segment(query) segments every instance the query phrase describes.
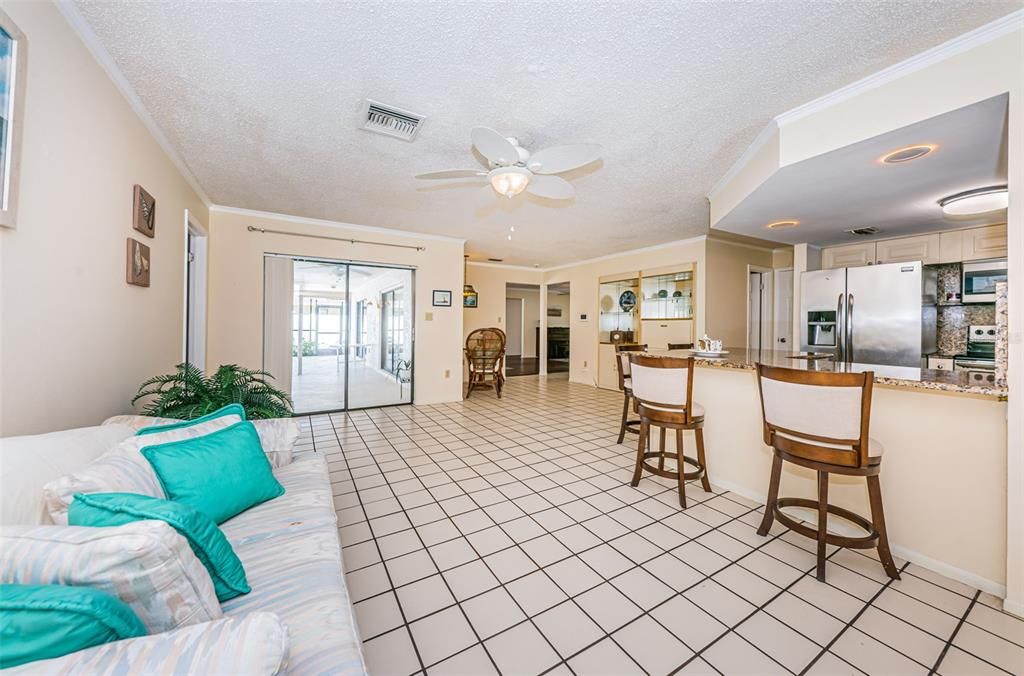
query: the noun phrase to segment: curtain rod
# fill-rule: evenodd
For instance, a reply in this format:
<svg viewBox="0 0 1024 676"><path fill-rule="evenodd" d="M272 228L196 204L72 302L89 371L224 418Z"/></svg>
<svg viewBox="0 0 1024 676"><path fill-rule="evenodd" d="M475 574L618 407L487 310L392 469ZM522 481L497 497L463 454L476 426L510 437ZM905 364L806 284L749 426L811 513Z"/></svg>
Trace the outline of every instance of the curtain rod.
<svg viewBox="0 0 1024 676"><path fill-rule="evenodd" d="M248 226L248 232L259 232L265 234L269 233L321 239L346 242L353 244L363 244L398 248L411 249L418 251L425 251L426 247L420 246L378 242L341 237L292 232Z"/></svg>

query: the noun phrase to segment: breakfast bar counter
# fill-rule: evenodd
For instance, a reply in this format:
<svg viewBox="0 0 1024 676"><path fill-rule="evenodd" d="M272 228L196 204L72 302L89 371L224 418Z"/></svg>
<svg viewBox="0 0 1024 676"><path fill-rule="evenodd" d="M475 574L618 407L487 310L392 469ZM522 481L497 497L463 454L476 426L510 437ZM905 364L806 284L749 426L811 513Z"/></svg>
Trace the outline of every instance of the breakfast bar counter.
<svg viewBox="0 0 1024 676"><path fill-rule="evenodd" d="M727 347L725 356L718 358L695 357L696 366L713 368L755 370L757 363L809 371L848 372L874 371L874 384L887 387L935 391L1006 399L1008 389L991 382L978 382L970 379L968 372L866 364L835 362L828 356L809 357L807 353L778 350L749 350L745 348ZM653 355L686 357L692 354L692 350L665 350L652 349L647 352Z"/></svg>
<svg viewBox="0 0 1024 676"><path fill-rule="evenodd" d="M1005 388L967 383L965 373L836 363L828 359L792 359L792 351L750 351L726 347L724 358L696 360L692 399L707 411L704 433L708 474L712 484L763 503L767 496L772 454L764 443L761 405L755 367L758 362L807 370L871 370L875 372L869 435L884 449L885 471L880 475L890 542L895 556L910 560L999 596L1006 580L1007 401ZM833 476L829 501L863 515L870 513L864 479ZM815 498L817 489L814 472L786 462L782 477L782 495ZM649 350L650 355L689 357L690 350ZM688 452L694 451L695 438L687 431L684 440ZM626 438L625 444L636 444L636 436ZM671 434L668 448L675 448Z"/></svg>

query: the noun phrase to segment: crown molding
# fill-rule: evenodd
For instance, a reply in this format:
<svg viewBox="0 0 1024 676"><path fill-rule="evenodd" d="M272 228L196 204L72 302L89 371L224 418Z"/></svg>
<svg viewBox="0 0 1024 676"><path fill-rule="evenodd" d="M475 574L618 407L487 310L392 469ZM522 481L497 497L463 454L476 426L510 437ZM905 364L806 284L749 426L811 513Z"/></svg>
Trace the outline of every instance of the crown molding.
<svg viewBox="0 0 1024 676"><path fill-rule="evenodd" d="M296 224L338 228L378 234L423 240L441 241L465 245L465 239L433 234L427 234L404 230L358 224L262 211L214 204L210 206L210 214L219 213L237 215L246 217L271 219Z"/></svg>
<svg viewBox="0 0 1024 676"><path fill-rule="evenodd" d="M751 143L720 179L716 181L706 195L707 199L711 200L718 191L734 179L760 149L774 137L778 130L777 118L774 118L760 131Z"/></svg>
<svg viewBox="0 0 1024 676"><path fill-rule="evenodd" d="M775 123L780 127L821 111L860 94L901 78L956 55L985 44L1017 30L1024 29L1024 8L952 39L834 91L783 113L775 117Z"/></svg>
<svg viewBox="0 0 1024 676"><path fill-rule="evenodd" d="M207 207L211 207L211 201L188 166L171 144L161 129L146 109L132 86L128 82L110 54L106 49L72 0L56 0L55 5L90 53L125 98L129 105L188 184Z"/></svg>

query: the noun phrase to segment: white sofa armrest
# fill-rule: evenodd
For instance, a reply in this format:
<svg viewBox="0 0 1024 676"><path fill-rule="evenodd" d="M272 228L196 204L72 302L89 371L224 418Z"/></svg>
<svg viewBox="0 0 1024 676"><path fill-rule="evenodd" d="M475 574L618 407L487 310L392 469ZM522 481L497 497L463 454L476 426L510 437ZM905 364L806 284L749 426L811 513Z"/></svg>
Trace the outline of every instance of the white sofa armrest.
<svg viewBox="0 0 1024 676"><path fill-rule="evenodd" d="M288 660L288 632L276 614L265 612L253 612L241 617L227 617L163 633L113 642L53 659L32 662L4 671L4 675L15 674L49 675L64 674L117 675L129 673L150 674L244 674L248 676L275 676L286 671Z"/></svg>

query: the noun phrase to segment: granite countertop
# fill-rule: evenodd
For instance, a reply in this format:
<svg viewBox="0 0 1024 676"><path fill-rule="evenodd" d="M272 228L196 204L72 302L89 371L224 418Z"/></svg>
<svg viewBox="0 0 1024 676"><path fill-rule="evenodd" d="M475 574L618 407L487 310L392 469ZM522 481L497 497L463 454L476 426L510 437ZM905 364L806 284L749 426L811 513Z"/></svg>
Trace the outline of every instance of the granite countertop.
<svg viewBox="0 0 1024 676"><path fill-rule="evenodd" d="M1008 388L991 383L970 382L967 372L866 364L834 362L830 357L821 359L792 358L802 353L792 351L772 350L755 351L744 348L727 347L728 354L722 358L695 358L695 363L702 367L754 370L757 363L806 370L834 372L853 372L874 371L876 384L898 388L931 390L944 392L977 395L1005 399L1008 395ZM653 355L685 357L691 355L691 350L663 350L653 349L648 352Z"/></svg>

